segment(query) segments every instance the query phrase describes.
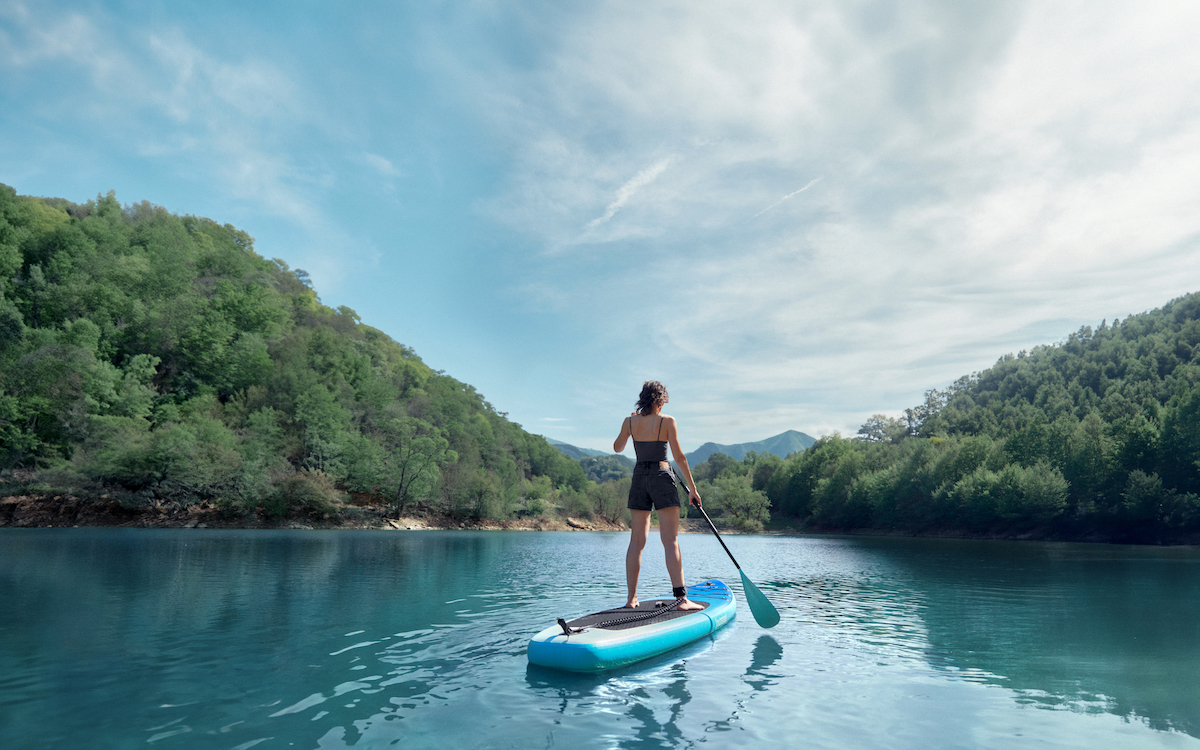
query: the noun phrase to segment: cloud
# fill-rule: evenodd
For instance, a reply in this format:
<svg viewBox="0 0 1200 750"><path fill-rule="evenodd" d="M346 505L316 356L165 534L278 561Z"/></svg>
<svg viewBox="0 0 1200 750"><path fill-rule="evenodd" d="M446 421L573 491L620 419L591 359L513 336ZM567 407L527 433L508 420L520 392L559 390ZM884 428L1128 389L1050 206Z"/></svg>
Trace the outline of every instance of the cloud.
<svg viewBox="0 0 1200 750"><path fill-rule="evenodd" d="M120 55L97 44L97 28L84 14L66 12L44 17L35 17L26 3L13 2L0 7L0 18L7 18L10 22L9 29L0 29L0 49L9 66L17 68L28 68L42 63L68 60L89 65L93 75L102 76L115 67L124 68Z"/></svg>
<svg viewBox="0 0 1200 750"><path fill-rule="evenodd" d="M907 4L879 14L832 3L732 3L700 8L606 3L589 14L553 19L554 44L535 71L489 81L506 96L497 108L499 129L518 153L506 191L495 199L513 225L555 249L575 220L594 230L633 205L628 199L665 170L665 160L636 172L600 217L586 218L606 182L649 150L688 154L606 241L576 281L555 275L586 339L612 340L635 352L647 326L656 332L657 368L695 392L724 394L712 408L746 415L729 441L797 427L796 415L848 431L865 415L915 404L922 391L989 365L1006 352L1060 339L1076 325L1158 306L1194 285L1200 221L1200 102L1185 93L1200 88L1200 50L1188 38L1200 10L1160 3L1145 12L1123 4L1005 5L960 9L938 2ZM817 182L794 188L796 173L827 175L818 196L787 212L772 211ZM646 277L646 284L630 284L621 266ZM662 270L637 266L647 257L662 263Z"/></svg>
<svg viewBox="0 0 1200 750"><path fill-rule="evenodd" d="M159 74L128 95L133 103L174 121L174 127L154 129L161 139L165 133L176 154L210 162L210 168L232 195L255 202L268 213L285 218L316 233L331 227L315 196L328 178L317 164L299 162L290 142L301 136L300 132L313 126L314 120L301 92L287 74L267 61L251 58L229 63L188 42L181 30L146 35L143 48L129 44L126 48L144 54L150 67Z"/></svg>
<svg viewBox="0 0 1200 750"><path fill-rule="evenodd" d="M187 165L218 176L222 185L240 198L258 201L270 213L309 223L319 212L297 184L311 178L276 141L280 134L309 119L297 89L283 72L264 60L249 58L232 62L201 50L179 29L118 25L101 13L60 12L47 4L36 11L17 5L4 47L10 62L32 76L50 74L51 68L67 73L61 92L37 92L40 113L60 132L86 119L89 134L108 138L110 147L129 149L177 168Z"/></svg>
<svg viewBox="0 0 1200 750"><path fill-rule="evenodd" d="M802 187L784 196L774 203L755 214L755 218L767 212L802 192L807 190L822 179L819 177L810 181Z"/></svg>
<svg viewBox="0 0 1200 750"><path fill-rule="evenodd" d="M615 199L607 206L603 215L588 222L586 228L592 229L608 221L643 187L655 181L669 166L671 159L667 158L641 171L617 190Z"/></svg>
<svg viewBox="0 0 1200 750"><path fill-rule="evenodd" d="M379 155L368 152L364 154L364 159L368 165L386 177L396 177L401 175L401 172L395 167L391 161Z"/></svg>
<svg viewBox="0 0 1200 750"><path fill-rule="evenodd" d="M314 102L312 90L296 80L287 62L250 51L230 53L214 49L210 40L193 28L107 15L103 10L65 12L49 3L35 6L11 5L0 11L10 23L0 39L0 57L32 82L54 80L56 85L19 90L33 118L57 139L109 155L114 162L131 157L143 162L143 169L159 175L155 185L181 178L199 192L205 205L229 199L236 207L236 213L260 224L273 218L301 234L304 242L290 244L270 236L267 241L313 272L314 280L327 292L334 291L357 266L372 264L378 254L370 242L353 236L326 207L328 191L339 178L329 158L331 139L344 139L347 130L329 118L328 108ZM385 158L368 152L356 163L392 177L398 172Z"/></svg>
<svg viewBox="0 0 1200 750"><path fill-rule="evenodd" d="M473 285L447 285L446 306L467 310L478 301L453 297L459 287L500 286L490 318L528 336L512 346L541 364L513 392L531 391L526 421L536 421L546 394L562 391L581 445L608 443L611 415L628 413L629 388L650 376L669 382L687 423L718 443L743 442L788 429L853 431L866 415L910 407L926 390L988 365L1004 353L1059 339L1078 325L1154 307L1189 290L1200 275L1200 99L1200 48L1192 40L1200 6L1168 2L962 3L945 0L856 4L832 0L566 4L533 0L517 9L489 4L401 16L421 29L404 48L412 68L378 54L383 78L432 93L422 107L395 108L377 130L406 134L389 144L370 144L362 114L381 100L323 88L282 30L278 47L228 46L211 29L123 18L51 4L0 4L0 90L46 138L48 157L76 166L133 152L142 171L185 177L197 194L219 195L236 216L273 217L294 233L274 240L317 276L323 292L394 247L470 246L502 273ZM351 185L412 178L418 161L384 157L409 149L413 133L420 149L446 154L469 142L459 163L430 156L429 183L389 188L389 232L372 241L349 229L371 212L369 197ZM429 211L416 220L400 205L417 194ZM25 169L54 169L42 158L25 160ZM369 101L352 117L341 104Z"/></svg>

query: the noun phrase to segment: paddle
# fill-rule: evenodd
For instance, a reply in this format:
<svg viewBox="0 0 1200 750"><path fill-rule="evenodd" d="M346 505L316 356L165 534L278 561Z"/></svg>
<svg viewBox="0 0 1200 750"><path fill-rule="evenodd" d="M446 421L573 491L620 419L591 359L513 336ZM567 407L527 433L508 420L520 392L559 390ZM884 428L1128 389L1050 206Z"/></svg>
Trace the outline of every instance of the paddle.
<svg viewBox="0 0 1200 750"><path fill-rule="evenodd" d="M748 578L724 542L711 520L702 506L693 503L693 506L700 510L710 528L738 570L743 584L746 600L754 618L759 625L764 628L772 628L780 622L780 616L777 610L765 596ZM686 494L688 489L680 482Z"/></svg>

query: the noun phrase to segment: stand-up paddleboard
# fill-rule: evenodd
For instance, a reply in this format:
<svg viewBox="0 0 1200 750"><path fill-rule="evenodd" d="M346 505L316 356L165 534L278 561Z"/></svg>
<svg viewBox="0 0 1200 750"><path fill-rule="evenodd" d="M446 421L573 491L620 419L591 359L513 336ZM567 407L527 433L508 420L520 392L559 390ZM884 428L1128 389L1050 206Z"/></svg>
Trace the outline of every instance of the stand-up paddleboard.
<svg viewBox="0 0 1200 750"><path fill-rule="evenodd" d="M688 599L705 607L699 610L680 611L674 608L675 599L640 602L636 609L617 608L591 614L568 622L560 618L558 624L545 629L532 638L528 647L528 659L532 664L575 672L596 672L631 664L678 648L715 632L736 618L736 607L733 593L724 582L712 579L687 587Z"/></svg>

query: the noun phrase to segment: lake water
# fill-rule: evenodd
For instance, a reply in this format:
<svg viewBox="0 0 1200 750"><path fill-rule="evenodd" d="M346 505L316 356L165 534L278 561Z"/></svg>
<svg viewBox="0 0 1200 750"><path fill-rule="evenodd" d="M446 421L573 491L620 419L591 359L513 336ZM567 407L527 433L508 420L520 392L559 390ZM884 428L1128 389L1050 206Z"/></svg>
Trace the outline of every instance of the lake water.
<svg viewBox="0 0 1200 750"><path fill-rule="evenodd" d="M689 535L681 539L689 582L717 576L733 585L739 597L739 620L715 636L655 660L601 676L565 675L526 664L527 638L560 616L573 616L622 603L624 533L220 531L208 530L0 529L0 748L657 748L661 747L966 748L1200 748L1200 550L1179 548L865 538L727 537L732 552L783 616L776 629L759 629L745 606L736 570L711 536ZM656 536L651 538L643 565L643 599L670 592Z"/></svg>

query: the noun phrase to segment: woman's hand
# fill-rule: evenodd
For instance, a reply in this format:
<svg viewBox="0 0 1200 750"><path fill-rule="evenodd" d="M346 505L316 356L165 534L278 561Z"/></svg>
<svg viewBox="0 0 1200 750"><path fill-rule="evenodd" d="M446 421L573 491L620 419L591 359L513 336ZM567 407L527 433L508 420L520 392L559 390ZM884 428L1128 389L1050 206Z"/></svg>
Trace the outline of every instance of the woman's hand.
<svg viewBox="0 0 1200 750"><path fill-rule="evenodd" d="M701 499L699 495L694 488L689 491L689 503L697 507L702 507Z"/></svg>

